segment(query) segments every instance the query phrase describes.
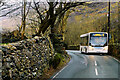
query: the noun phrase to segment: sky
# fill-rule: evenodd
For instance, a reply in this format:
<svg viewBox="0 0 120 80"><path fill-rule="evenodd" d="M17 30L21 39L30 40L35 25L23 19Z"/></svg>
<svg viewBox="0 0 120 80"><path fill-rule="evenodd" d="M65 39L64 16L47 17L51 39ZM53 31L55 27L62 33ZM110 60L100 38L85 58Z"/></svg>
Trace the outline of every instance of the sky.
<svg viewBox="0 0 120 80"><path fill-rule="evenodd" d="M18 24L20 24L20 19L11 18L5 17L0 19L3 19L1 20L0 21L0 31L1 33L2 29L10 30L11 31L16 29Z"/></svg>
<svg viewBox="0 0 120 80"><path fill-rule="evenodd" d="M54 2L52 1L57 1L60 2L58 1L65 2L63 1L74 2L72 1L81 2L91 1L96 2L108 2L109 0L36 0L34 1L39 1L44 2L48 1L52 2L50 1ZM6 2L22 2L24 0L3 0ZM120 1L120 0L110 0L112 2L116 2ZM31 1L32 2L34 0L25 0L27 1Z"/></svg>

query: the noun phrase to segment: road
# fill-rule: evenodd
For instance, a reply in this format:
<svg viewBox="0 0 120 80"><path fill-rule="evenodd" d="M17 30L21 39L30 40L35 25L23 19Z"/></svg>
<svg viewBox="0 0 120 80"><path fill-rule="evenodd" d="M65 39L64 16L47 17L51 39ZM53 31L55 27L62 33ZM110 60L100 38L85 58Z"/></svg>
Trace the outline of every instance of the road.
<svg viewBox="0 0 120 80"><path fill-rule="evenodd" d="M82 54L78 51L74 51L70 50L72 51L68 50L70 51L67 50L68 54L71 55L71 59L69 63L60 71L54 74L51 78L53 78L50 80L57 80L55 79L59 80L63 79L67 80L65 79L72 80L76 79L79 80L120 80L120 75L119 77L120 71L120 63L112 57L111 57L107 55L90 55Z"/></svg>

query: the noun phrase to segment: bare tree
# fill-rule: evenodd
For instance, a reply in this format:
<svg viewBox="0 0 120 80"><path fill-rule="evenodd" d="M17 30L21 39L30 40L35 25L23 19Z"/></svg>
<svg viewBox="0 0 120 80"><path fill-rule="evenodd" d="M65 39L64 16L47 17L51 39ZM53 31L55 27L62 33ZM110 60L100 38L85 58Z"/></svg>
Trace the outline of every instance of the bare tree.
<svg viewBox="0 0 120 80"><path fill-rule="evenodd" d="M44 33L48 27L51 27L51 32L54 33L55 31L55 25L59 24L61 19L61 17L62 19L66 11L73 7L75 7L79 5L83 5L84 2L51 2L47 1L48 8L47 9L43 9L45 10L41 12L39 9L40 7L40 2L35 2L35 0L33 0L34 4L35 5L31 7L36 11L39 16L39 18L41 21L41 23L39 27L39 31L37 35L39 35L41 32ZM47 15L43 16L42 13L42 12L47 12L45 14Z"/></svg>
<svg viewBox="0 0 120 80"><path fill-rule="evenodd" d="M22 28L21 39L24 39L25 35L23 34L25 34L26 22L27 15L28 15L31 3L30 1L29 6L27 11L26 9L26 4L27 4L26 0L23 0L23 4L22 15L22 22L20 27L20 31Z"/></svg>

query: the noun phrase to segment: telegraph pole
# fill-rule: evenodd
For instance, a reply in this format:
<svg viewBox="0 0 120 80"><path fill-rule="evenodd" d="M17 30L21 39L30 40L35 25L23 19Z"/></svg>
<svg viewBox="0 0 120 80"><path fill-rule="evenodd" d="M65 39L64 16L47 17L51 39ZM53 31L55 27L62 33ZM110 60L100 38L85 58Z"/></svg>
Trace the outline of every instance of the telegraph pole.
<svg viewBox="0 0 120 80"><path fill-rule="evenodd" d="M107 27L108 36L109 38L110 32L110 0L109 0L108 9L108 29Z"/></svg>

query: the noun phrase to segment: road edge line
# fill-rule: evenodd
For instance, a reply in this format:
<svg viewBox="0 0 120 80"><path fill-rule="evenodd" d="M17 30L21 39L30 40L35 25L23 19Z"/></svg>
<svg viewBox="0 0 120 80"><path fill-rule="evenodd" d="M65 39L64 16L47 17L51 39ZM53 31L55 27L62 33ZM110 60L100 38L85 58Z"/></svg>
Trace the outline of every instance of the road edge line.
<svg viewBox="0 0 120 80"><path fill-rule="evenodd" d="M68 65L65 66L65 67L61 69L58 73L55 74L51 80L53 80L58 74L59 76L59 72L60 74Z"/></svg>
<svg viewBox="0 0 120 80"><path fill-rule="evenodd" d="M120 63L120 61L114 57L112 56L108 56L114 59L116 61Z"/></svg>
<svg viewBox="0 0 120 80"><path fill-rule="evenodd" d="M70 55L69 54L68 52L67 52L69 56L70 56L70 60L65 67L64 67L52 77L53 78L49 80L53 80L58 74L59 76L60 71L61 72L67 67L71 60L72 56Z"/></svg>

